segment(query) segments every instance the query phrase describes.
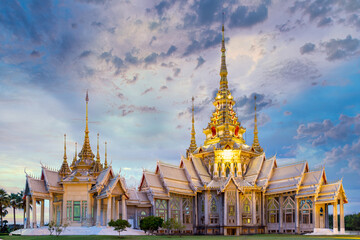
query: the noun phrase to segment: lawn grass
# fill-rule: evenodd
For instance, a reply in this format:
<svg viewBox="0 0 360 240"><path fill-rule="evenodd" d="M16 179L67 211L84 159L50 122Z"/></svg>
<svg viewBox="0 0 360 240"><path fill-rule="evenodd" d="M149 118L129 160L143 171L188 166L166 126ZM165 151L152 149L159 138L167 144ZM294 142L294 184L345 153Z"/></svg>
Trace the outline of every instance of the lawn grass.
<svg viewBox="0 0 360 240"><path fill-rule="evenodd" d="M52 236L1 236L1 239L6 240L62 240L89 240L117 240L155 240L159 239L168 240L264 240L284 240L301 239L310 240L333 239L339 240L344 239L344 240L351 239L360 239L360 236L345 235L343 236L310 236L296 235L274 234L263 234L261 235L253 235L231 236L121 236L120 238L117 236L100 236L96 235L84 236L58 236L60 237Z"/></svg>

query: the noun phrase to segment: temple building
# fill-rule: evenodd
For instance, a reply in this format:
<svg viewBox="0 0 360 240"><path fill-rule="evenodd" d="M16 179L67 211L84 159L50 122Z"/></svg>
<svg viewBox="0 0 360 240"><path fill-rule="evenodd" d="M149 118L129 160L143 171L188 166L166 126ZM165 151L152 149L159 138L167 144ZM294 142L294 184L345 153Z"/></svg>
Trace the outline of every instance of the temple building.
<svg viewBox="0 0 360 240"><path fill-rule="evenodd" d="M127 219L126 212L126 200L130 198L126 190L125 179L113 171L112 166L108 165L107 160L106 141L105 144L105 160L103 165L100 161L99 144L99 133L97 136L97 150L96 159L90 145L88 123L88 106L89 98L87 92L86 97L86 121L85 134L83 146L78 155L75 148L75 155L70 166L67 160L66 149L66 135L64 135L64 152L63 161L60 169L56 171L42 165L41 173L41 177L37 178L26 174L26 181L24 194L26 199L26 209L30 209L29 206L31 200L33 216L30 221L30 211L26 211L26 228L33 227L37 227L36 206L36 202L40 202L41 207L40 226L44 226L44 201L49 199L49 219L57 224L62 224L66 223L72 226L106 226L111 219L116 219L120 217L119 212L122 207L122 217Z"/></svg>
<svg viewBox="0 0 360 240"><path fill-rule="evenodd" d="M41 179L27 175L25 191L27 206L31 200L34 208L36 200L41 202L41 217L40 226L44 225L44 200L50 200L50 219L58 223L66 222L76 226L106 225L112 219L127 219L134 228L139 228L140 219L150 215L159 216L165 220L172 219L185 225L184 232L192 234L212 234L235 235L261 233L304 233L318 231L329 228L328 214L329 206L332 206L334 214L333 225L338 226L338 208L340 213L340 234L345 232L343 205L348 202L341 180L332 182L327 181L324 167L312 171L306 161L282 166L275 156L267 157L259 141L258 135L255 96L254 137L252 145L246 143L243 136L246 130L241 124L234 110L235 102L228 87L224 32L224 25L222 31L220 79L220 86L213 102L214 110L207 126L203 131L206 137L204 143L198 147L195 139L194 114L194 97L192 101L192 124L190 145L186 152L186 156L181 156L178 166L157 161L155 171L143 170L139 188L126 188L125 179L115 174L111 166L107 165L106 152L104 165L100 161L98 141L96 158L90 147L87 109L89 96L86 96L86 123L84 144L79 154L75 156L70 166L67 161L65 143L63 163L59 171L53 171L42 165ZM34 211L31 227L36 227L36 211ZM339 229L335 227L332 232L338 233ZM27 214L27 219L30 219L30 210ZM30 228L30 220L26 226Z"/></svg>

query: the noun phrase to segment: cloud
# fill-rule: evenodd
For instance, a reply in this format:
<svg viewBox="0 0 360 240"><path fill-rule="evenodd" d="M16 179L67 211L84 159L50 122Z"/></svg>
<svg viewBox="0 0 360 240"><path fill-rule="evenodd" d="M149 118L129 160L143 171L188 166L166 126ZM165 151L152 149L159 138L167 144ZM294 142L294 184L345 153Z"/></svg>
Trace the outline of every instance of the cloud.
<svg viewBox="0 0 360 240"><path fill-rule="evenodd" d="M169 75L167 78L166 76L166 81L173 81L173 77L172 79Z"/></svg>
<svg viewBox="0 0 360 240"><path fill-rule="evenodd" d="M124 104L120 106L119 105L118 109L121 110L121 116L126 116L132 113L138 112L139 113L155 113L159 111L153 105L152 107L146 106L136 106L132 104L130 105L126 105Z"/></svg>
<svg viewBox="0 0 360 240"><path fill-rule="evenodd" d="M197 69L204 64L205 61L200 55L197 59L197 66L194 68Z"/></svg>
<svg viewBox="0 0 360 240"><path fill-rule="evenodd" d="M302 55L305 54L312 52L315 50L315 44L311 43L307 43L305 44L300 48L300 52Z"/></svg>
<svg viewBox="0 0 360 240"><path fill-rule="evenodd" d="M252 10L250 7L244 6L239 6L230 16L230 20L229 27L232 28L238 27L242 28L251 27L258 23L260 23L266 20L268 16L268 10L266 5L265 4L261 4Z"/></svg>
<svg viewBox="0 0 360 240"><path fill-rule="evenodd" d="M350 35L349 34L346 38L342 39L332 39L327 42L325 42L321 44L324 48L327 56L327 60L331 61L338 60L346 58L350 56L358 55L360 53L356 51L359 49L360 42L359 39L354 38Z"/></svg>
<svg viewBox="0 0 360 240"><path fill-rule="evenodd" d="M136 83L139 77L139 74L135 74L132 79L127 79L124 81L128 84L132 84Z"/></svg>
<svg viewBox="0 0 360 240"><path fill-rule="evenodd" d="M147 89L140 95L144 95L154 90L153 89L152 87L151 87Z"/></svg>
<svg viewBox="0 0 360 240"><path fill-rule="evenodd" d="M168 87L164 85L160 87L160 91L168 90Z"/></svg>
<svg viewBox="0 0 360 240"><path fill-rule="evenodd" d="M327 119L322 122L313 122L306 124L308 125L303 124L299 125L297 131L297 135L293 138L298 139L306 139L311 142L313 146L324 145L329 139L338 140L344 140L348 138L352 133L355 135L360 135L360 114L353 117L350 117L342 114L339 118L339 122L336 126L331 120Z"/></svg>
<svg viewBox="0 0 360 240"><path fill-rule="evenodd" d="M35 57L36 58L41 56L40 52L36 50L33 50L30 54L31 57Z"/></svg>
<svg viewBox="0 0 360 240"><path fill-rule="evenodd" d="M166 10L167 10L173 5L174 1L168 1L164 0L162 1L154 7L156 11L159 16L162 16Z"/></svg>
<svg viewBox="0 0 360 240"><path fill-rule="evenodd" d="M311 21L312 21L316 19L324 17L329 13L330 13L332 9L332 5L336 3L338 1L334 0L317 0L313 1L296 1L292 7L290 7L290 11L294 13L294 12L298 10L302 10L304 14L308 15Z"/></svg>
<svg viewBox="0 0 360 240"><path fill-rule="evenodd" d="M79 58L85 58L91 55L93 53L89 50L86 50L82 52L79 56Z"/></svg>
<svg viewBox="0 0 360 240"><path fill-rule="evenodd" d="M288 116L292 115L292 112L288 111L285 111L284 114L284 116Z"/></svg>
<svg viewBox="0 0 360 240"><path fill-rule="evenodd" d="M139 62L138 58L134 56L129 52L128 51L125 55L125 61L131 64L134 64L135 65L139 63Z"/></svg>
<svg viewBox="0 0 360 240"><path fill-rule="evenodd" d="M317 26L320 27L322 27L330 24L331 22L332 24L332 19L329 17L325 17L323 18L319 21Z"/></svg>
<svg viewBox="0 0 360 240"><path fill-rule="evenodd" d="M328 164L333 165L337 163L346 161L347 162L347 166L343 168L339 169L341 173L352 172L358 172L360 169L360 163L359 159L360 153L360 138L357 139L350 144L345 144L344 146L340 147L336 147L325 153L325 156L324 163Z"/></svg>
<svg viewBox="0 0 360 240"><path fill-rule="evenodd" d="M156 53L151 53L151 54L146 57L145 57L144 61L147 65L148 64L156 63L157 61L158 54Z"/></svg>
<svg viewBox="0 0 360 240"><path fill-rule="evenodd" d="M174 73L174 77L177 77L181 71L181 69L179 68L174 68L173 71Z"/></svg>

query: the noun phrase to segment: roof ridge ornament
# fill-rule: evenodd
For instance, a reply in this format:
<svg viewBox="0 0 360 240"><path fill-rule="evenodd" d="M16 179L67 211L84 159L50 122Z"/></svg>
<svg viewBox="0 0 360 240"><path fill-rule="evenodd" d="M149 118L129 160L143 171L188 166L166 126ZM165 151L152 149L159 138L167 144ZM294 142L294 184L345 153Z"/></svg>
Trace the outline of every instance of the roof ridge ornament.
<svg viewBox="0 0 360 240"><path fill-rule="evenodd" d="M254 138L252 146L253 150L260 153L261 152L263 152L263 150L260 145L259 142L258 137L257 120L256 109L257 111L256 101L257 97L255 93L254 98L254 104L255 102L254 111L255 112L254 119Z"/></svg>

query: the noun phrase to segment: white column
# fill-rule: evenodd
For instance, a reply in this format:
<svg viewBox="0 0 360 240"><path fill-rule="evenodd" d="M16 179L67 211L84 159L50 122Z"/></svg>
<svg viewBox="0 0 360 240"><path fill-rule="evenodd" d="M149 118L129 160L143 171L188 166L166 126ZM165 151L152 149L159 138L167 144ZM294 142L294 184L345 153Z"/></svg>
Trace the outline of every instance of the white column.
<svg viewBox="0 0 360 240"><path fill-rule="evenodd" d="M127 215L126 202L126 198L124 194L122 196L122 218L123 220L127 220Z"/></svg>
<svg viewBox="0 0 360 240"><path fill-rule="evenodd" d="M239 227L240 223L240 202L239 193L237 189L236 191L236 225L238 225Z"/></svg>
<svg viewBox="0 0 360 240"><path fill-rule="evenodd" d="M230 164L230 170L233 176L235 176L234 168L234 164L232 161Z"/></svg>
<svg viewBox="0 0 360 240"><path fill-rule="evenodd" d="M337 198L335 203L333 203L333 233L336 234L338 233L338 219L337 204Z"/></svg>
<svg viewBox="0 0 360 240"><path fill-rule="evenodd" d="M343 204L344 202L342 197L341 196L340 203L340 232L341 234L345 234L345 228L344 215L344 211Z"/></svg>
<svg viewBox="0 0 360 240"><path fill-rule="evenodd" d="M53 195L54 194L50 193L49 206L49 223L54 220L53 215L54 212L53 207Z"/></svg>
<svg viewBox="0 0 360 240"><path fill-rule="evenodd" d="M295 233L300 233L299 222L299 199L295 198Z"/></svg>
<svg viewBox="0 0 360 240"><path fill-rule="evenodd" d="M283 231L283 197L282 194L279 198L279 204L280 202L279 206L280 210L279 208L279 232L282 233ZM315 207L315 204L314 205Z"/></svg>
<svg viewBox="0 0 360 240"><path fill-rule="evenodd" d="M195 211L195 226L197 227L199 225L198 220L198 199L197 194L196 192L195 198L194 211L195 209L194 213Z"/></svg>
<svg viewBox="0 0 360 240"><path fill-rule="evenodd" d="M118 220L119 218L119 201L117 200L115 200L115 216L114 220Z"/></svg>
<svg viewBox="0 0 360 240"><path fill-rule="evenodd" d="M96 222L96 226L100 226L101 224L101 215L100 217L101 213L100 214L101 206L101 201L99 198L97 201L97 207L96 205L97 210L96 219L97 217Z"/></svg>
<svg viewBox="0 0 360 240"><path fill-rule="evenodd" d="M33 195L32 200L33 209L32 207L33 214L33 222L32 227L35 228L37 227L36 211L36 199Z"/></svg>
<svg viewBox="0 0 360 240"><path fill-rule="evenodd" d="M27 218L26 224L26 228L30 228L30 196L28 195L26 195L26 220Z"/></svg>
<svg viewBox="0 0 360 240"><path fill-rule="evenodd" d="M223 225L226 226L227 226L228 221L227 220L227 195L225 190L224 192L224 212L223 210L224 216L224 221ZM225 232L225 236L226 234L228 232Z"/></svg>
<svg viewBox="0 0 360 240"><path fill-rule="evenodd" d="M116 220L116 201L115 197L112 197L112 218L110 219L115 220Z"/></svg>
<svg viewBox="0 0 360 240"><path fill-rule="evenodd" d="M111 213L112 203L112 199L111 195L110 195L107 200L107 215L106 224L105 222L106 226L107 226L111 219Z"/></svg>
<svg viewBox="0 0 360 240"><path fill-rule="evenodd" d="M265 218L267 211L266 213L265 204L266 206L265 199L265 192L262 192L261 196L262 198L262 215L261 220L262 218L261 222L262 220L262 226L267 226Z"/></svg>
<svg viewBox="0 0 360 240"><path fill-rule="evenodd" d="M88 226L92 226L93 224L92 212L93 208L93 198L92 194L88 194L87 210L87 220Z"/></svg>
<svg viewBox="0 0 360 240"><path fill-rule="evenodd" d="M209 222L208 206L209 202L209 190L205 190L204 193L205 194L204 197L204 219L205 217L204 221L206 227L207 226Z"/></svg>
<svg viewBox="0 0 360 240"><path fill-rule="evenodd" d="M43 198L41 201L41 214L40 223L40 227L43 227L44 225L44 202L45 202Z"/></svg>
<svg viewBox="0 0 360 240"><path fill-rule="evenodd" d="M255 225L257 224L256 219L257 215L256 208L256 195L254 190L252 193L252 224Z"/></svg>

